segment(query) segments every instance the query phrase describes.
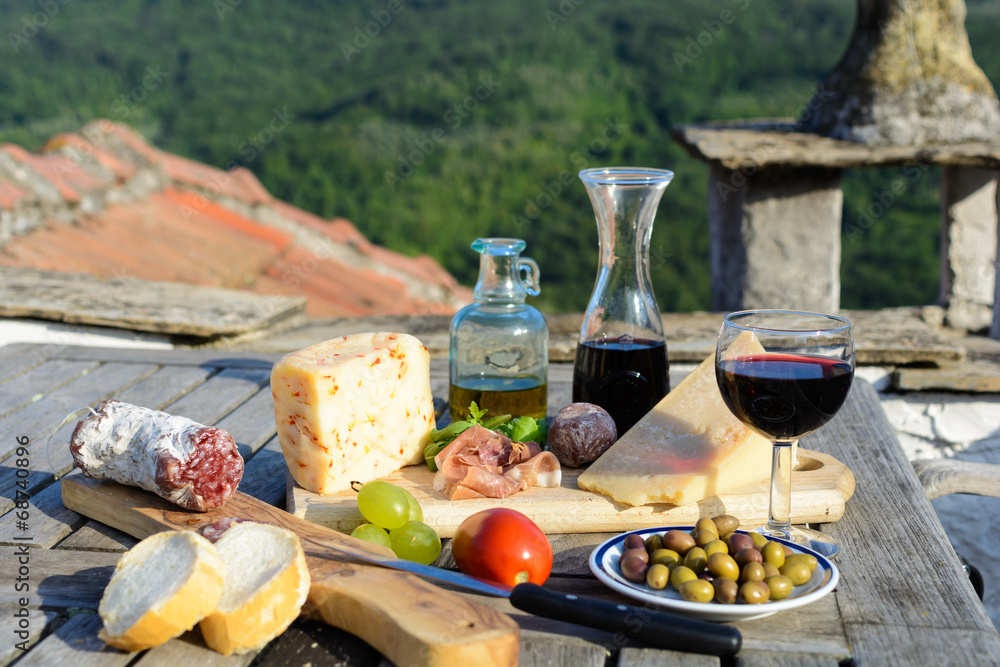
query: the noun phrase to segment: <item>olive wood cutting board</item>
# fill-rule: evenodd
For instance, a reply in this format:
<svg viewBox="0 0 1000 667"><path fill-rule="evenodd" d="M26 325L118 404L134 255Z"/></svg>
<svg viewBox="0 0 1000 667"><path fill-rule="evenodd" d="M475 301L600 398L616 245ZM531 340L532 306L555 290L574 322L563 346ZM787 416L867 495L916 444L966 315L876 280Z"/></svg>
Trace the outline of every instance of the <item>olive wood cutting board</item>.
<svg viewBox="0 0 1000 667"><path fill-rule="evenodd" d="M422 507L425 523L433 527L441 537L451 537L464 518L484 509L501 506L518 510L529 517L546 533L621 532L634 529L694 524L698 518L726 513L736 516L744 526L762 525L768 520L769 480L761 481L727 493L705 499L693 505L653 504L635 507L617 503L609 497L577 489L577 479L584 469L563 467L561 487L557 488L532 488L503 499L472 499L453 501L433 488L433 473L423 464L406 467L382 479L408 489ZM839 520L855 487L854 475L844 464L828 454L798 448L797 463L792 476L791 510L793 523L825 523ZM365 522L357 508L355 491L323 496L299 487L287 474L287 505L289 512L310 522L348 533Z"/></svg>
<svg viewBox="0 0 1000 667"><path fill-rule="evenodd" d="M197 530L221 518L232 517L261 521L286 528L300 536L312 581L305 612L365 640L395 664L429 666L463 665L516 666L519 649L519 627L512 618L482 603L438 587L414 575L380 567L361 564L330 548L392 557L389 550L307 522L245 494L238 492L223 505L205 513L183 510L146 491L106 481L88 479L78 474L62 479L62 500L67 508L141 539L163 530Z"/></svg>

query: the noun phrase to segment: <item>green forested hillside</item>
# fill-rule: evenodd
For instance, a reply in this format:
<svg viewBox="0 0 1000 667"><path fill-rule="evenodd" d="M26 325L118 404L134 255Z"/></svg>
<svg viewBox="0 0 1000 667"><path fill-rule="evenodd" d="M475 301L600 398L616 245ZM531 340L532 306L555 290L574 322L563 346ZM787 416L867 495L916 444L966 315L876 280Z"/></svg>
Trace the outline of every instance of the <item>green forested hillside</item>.
<svg viewBox="0 0 1000 667"><path fill-rule="evenodd" d="M624 164L670 168L678 173L661 203L652 241L654 288L664 311L709 308L706 165L687 157L669 138L670 124L717 119L796 115L822 77L839 60L853 25L854 3L838 0L808 2L584 0L485 2L446 0L348 2L232 0L94 0L71 2L0 2L0 24L6 32L0 76L0 139L34 147L57 130L72 130L96 116L130 123L160 147L222 167L240 163L254 171L273 194L326 217L347 216L372 240L409 253L428 252L466 284L475 281L477 259L468 244L479 235L522 236L542 269L543 291L536 304L548 310L583 310L596 272L597 237L591 206L575 174L581 167ZM843 305L847 307L923 304L937 299L937 172L930 170L869 230L844 241ZM1000 74L1000 50L989 29L998 16L995 2L970 2L969 32L977 59L995 82ZM850 223L897 174L886 170L848 174L845 181L845 223Z"/></svg>

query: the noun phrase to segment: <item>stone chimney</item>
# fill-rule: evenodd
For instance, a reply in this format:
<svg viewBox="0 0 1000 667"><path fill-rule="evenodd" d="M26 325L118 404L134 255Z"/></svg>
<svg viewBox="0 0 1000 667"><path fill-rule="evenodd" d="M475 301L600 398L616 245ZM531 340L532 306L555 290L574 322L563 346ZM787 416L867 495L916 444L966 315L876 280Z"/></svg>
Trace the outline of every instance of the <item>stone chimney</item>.
<svg viewBox="0 0 1000 667"><path fill-rule="evenodd" d="M858 0L858 11L854 33L843 57L821 86L799 122L799 130L838 139L871 145L911 146L997 140L1000 136L1000 102L992 85L974 60L964 25L966 14L964 0Z"/></svg>

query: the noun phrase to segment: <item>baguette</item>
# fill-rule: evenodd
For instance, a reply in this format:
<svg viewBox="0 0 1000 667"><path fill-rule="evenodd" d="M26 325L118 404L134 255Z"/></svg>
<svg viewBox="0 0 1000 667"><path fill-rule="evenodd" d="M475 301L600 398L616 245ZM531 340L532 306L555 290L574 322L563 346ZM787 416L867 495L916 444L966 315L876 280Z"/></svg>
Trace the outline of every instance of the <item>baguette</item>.
<svg viewBox="0 0 1000 667"><path fill-rule="evenodd" d="M214 545L217 553L225 565L226 574L222 594L214 610L199 623L206 645L222 654L244 653L260 649L286 629L299 614L308 594L311 582L304 554L298 537L290 531L271 525L252 522L234 524L226 530Z"/></svg>
<svg viewBox="0 0 1000 667"><path fill-rule="evenodd" d="M188 531L166 531L147 537L127 552L119 561L99 605L99 613L104 625L98 636L105 642L124 651L138 651L158 646L190 629L215 608L223 590L225 566L210 542L201 536Z"/></svg>

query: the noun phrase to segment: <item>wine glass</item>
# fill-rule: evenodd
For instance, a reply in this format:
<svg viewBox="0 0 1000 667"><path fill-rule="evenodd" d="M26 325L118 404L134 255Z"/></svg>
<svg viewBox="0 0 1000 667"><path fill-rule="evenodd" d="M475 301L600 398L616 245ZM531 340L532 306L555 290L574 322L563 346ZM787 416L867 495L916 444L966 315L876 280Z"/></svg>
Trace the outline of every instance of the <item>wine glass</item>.
<svg viewBox="0 0 1000 667"><path fill-rule="evenodd" d="M798 439L816 430L830 420L845 402L854 376L855 354L850 321L840 316L787 310L755 310L731 313L724 318L716 348L716 377L724 401L736 417L752 430L773 442L769 516L767 524L755 531L809 547L831 558L840 548L830 536L817 531L792 527L790 506L792 446Z"/></svg>

